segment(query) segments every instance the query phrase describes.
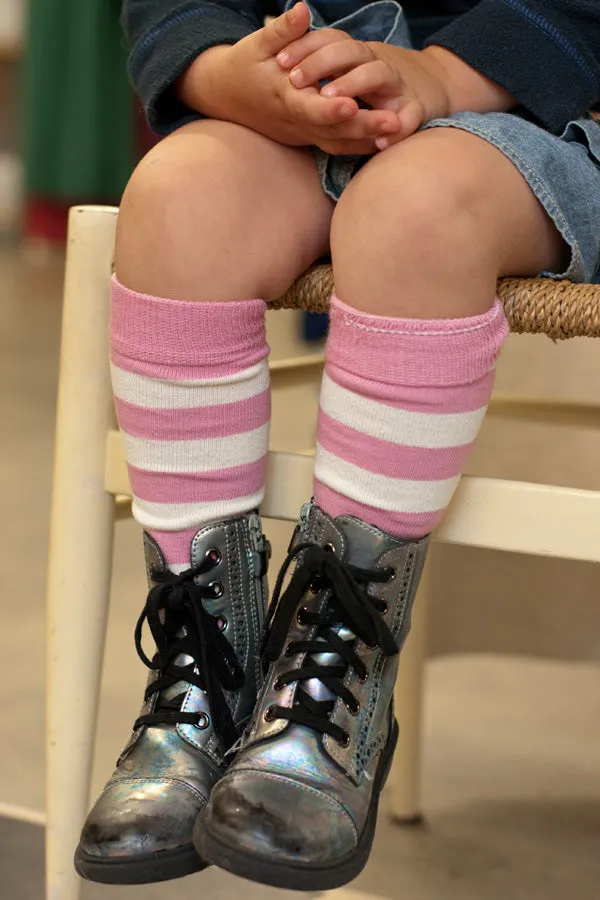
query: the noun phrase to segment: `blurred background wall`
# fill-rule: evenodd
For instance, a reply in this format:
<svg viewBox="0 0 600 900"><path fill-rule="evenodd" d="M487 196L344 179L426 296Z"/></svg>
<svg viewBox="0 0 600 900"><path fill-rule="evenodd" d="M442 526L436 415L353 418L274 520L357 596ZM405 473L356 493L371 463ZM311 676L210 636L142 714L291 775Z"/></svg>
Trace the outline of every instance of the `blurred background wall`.
<svg viewBox="0 0 600 900"><path fill-rule="evenodd" d="M76 202L118 202L138 152L137 141L139 115L125 74L126 50L119 23L120 0L0 0L0 73L2 96L0 131L0 226L5 234L21 232L29 239L59 244L64 240L67 207Z"/></svg>
<svg viewBox="0 0 600 900"><path fill-rule="evenodd" d="M10 232L16 229L20 211L22 179L22 165L18 151L20 146L19 136L18 93L17 69L22 54L24 31L24 0L0 0L0 234Z"/></svg>

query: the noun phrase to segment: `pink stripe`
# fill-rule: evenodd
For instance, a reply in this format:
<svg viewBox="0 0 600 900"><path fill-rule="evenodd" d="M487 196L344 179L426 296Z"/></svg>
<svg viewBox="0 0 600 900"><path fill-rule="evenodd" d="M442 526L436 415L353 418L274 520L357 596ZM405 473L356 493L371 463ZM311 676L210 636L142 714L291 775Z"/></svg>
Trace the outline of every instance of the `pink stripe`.
<svg viewBox="0 0 600 900"><path fill-rule="evenodd" d="M175 532L148 530L148 534L156 541L159 546L168 565L174 565L191 564L191 543L194 537L201 526L199 524L198 527Z"/></svg>
<svg viewBox="0 0 600 900"><path fill-rule="evenodd" d="M490 370L472 384L434 386L402 385L380 382L359 375L328 362L326 369L327 374L336 384L361 396L395 408L412 412L437 413L441 414L471 412L487 406L492 390L495 373Z"/></svg>
<svg viewBox="0 0 600 900"><path fill-rule="evenodd" d="M377 509L345 497L332 490L315 479L314 492L314 498L317 504L326 512L334 518L341 515L351 515L382 530L387 533L403 538L412 539L420 538L431 532L442 520L445 510L441 510L430 513L404 513L400 511L389 511Z"/></svg>
<svg viewBox="0 0 600 900"><path fill-rule="evenodd" d="M493 368L497 355L508 334L508 326L502 306L498 300L486 314L463 319L443 320L396 319L367 315L351 308L334 295L330 306L331 324L327 351L328 361L365 378L389 384L423 386L472 383L486 374Z"/></svg>
<svg viewBox="0 0 600 900"><path fill-rule="evenodd" d="M215 361L202 365L167 365L159 362L139 361L121 353L113 347L111 351L111 360L117 367L131 373L155 379L161 379L174 382L195 379L204 380L235 375L241 370L256 364L262 360L268 353L269 348L265 344L265 351L260 351L237 364L223 363ZM156 349L157 355L161 349Z"/></svg>
<svg viewBox="0 0 600 900"><path fill-rule="evenodd" d="M245 433L260 427L268 422L270 417L270 392L268 389L258 395L235 402L205 407L169 409L156 409L137 406L115 397L115 407L120 427L126 433L133 436L153 440L196 440L227 436Z"/></svg>
<svg viewBox="0 0 600 900"><path fill-rule="evenodd" d="M234 467L211 471L180 474L148 472L131 465L128 467L132 491L135 497L155 503L199 503L233 499L253 494L262 488L265 479L267 459L266 455L254 462Z"/></svg>
<svg viewBox="0 0 600 900"><path fill-rule="evenodd" d="M435 481L455 477L463 470L473 444L441 448L422 448L409 446L372 437L343 424L329 416L321 408L319 412L318 429L318 442L325 449L337 457L366 471L392 478L422 481Z"/></svg>
<svg viewBox="0 0 600 900"><path fill-rule="evenodd" d="M157 374L154 364L160 359L159 369L184 366L193 367L194 373L187 369L186 377L204 377L195 373L196 369L209 370L211 374L229 374L254 364L268 355L265 332L265 303L261 300L222 302L192 302L154 297L136 292L125 287L113 276L111 283L111 342L114 363L121 366L124 357L130 360L128 370L157 377L174 377L170 375ZM143 364L152 364L152 371L148 372ZM220 363L214 365L216 354Z"/></svg>

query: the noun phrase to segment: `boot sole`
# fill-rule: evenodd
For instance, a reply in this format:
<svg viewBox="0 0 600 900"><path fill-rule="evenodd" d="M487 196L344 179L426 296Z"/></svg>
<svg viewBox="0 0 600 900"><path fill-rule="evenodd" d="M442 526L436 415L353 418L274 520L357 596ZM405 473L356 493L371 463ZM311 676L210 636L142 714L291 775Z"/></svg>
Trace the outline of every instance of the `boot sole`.
<svg viewBox="0 0 600 900"><path fill-rule="evenodd" d="M74 862L76 871L82 878L97 883L119 885L129 885L153 883L180 878L205 869L209 864L200 859L194 845L187 845L172 851L164 851L131 860L118 860L106 859L101 861L96 857L89 856L78 846Z"/></svg>
<svg viewBox="0 0 600 900"><path fill-rule="evenodd" d="M375 832L380 795L387 779L398 738L398 726L395 720L392 733L382 755L374 781L373 795L364 829L355 850L328 866L294 865L288 864L282 865L262 859L233 847L203 828L202 815L197 819L194 835L195 844L204 859L233 874L262 884L282 889L312 892L330 890L341 887L356 878L364 868L370 856Z"/></svg>

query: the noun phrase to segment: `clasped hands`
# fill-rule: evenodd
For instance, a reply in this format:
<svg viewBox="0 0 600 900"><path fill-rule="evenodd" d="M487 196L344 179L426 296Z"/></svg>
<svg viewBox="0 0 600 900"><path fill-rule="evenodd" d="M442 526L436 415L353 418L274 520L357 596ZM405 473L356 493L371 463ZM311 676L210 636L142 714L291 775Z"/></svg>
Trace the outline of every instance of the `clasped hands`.
<svg viewBox="0 0 600 900"><path fill-rule="evenodd" d="M241 124L285 145L294 146L316 145L330 154L371 154L411 135L425 122L448 113L450 105L445 67L433 47L433 52L406 50L381 43L356 41L344 32L330 28L309 32L310 12L305 3L299 2L291 9L233 45L218 45L202 53L187 71L179 85L179 94L183 102L210 117ZM358 100L364 101L369 108L360 108Z"/></svg>
<svg viewBox="0 0 600 900"><path fill-rule="evenodd" d="M331 153L373 153L376 148L380 151L414 133L421 125L435 117L448 114L450 103L447 93L444 68L433 55L392 46L379 42L365 42L353 39L346 33L330 27L307 32L311 14L304 3L299 3L278 20L282 41L287 30L302 33L290 41L276 54L275 61L297 92L283 91L290 110L299 112L307 124L320 129L318 145ZM359 108L358 99L365 102L371 109Z"/></svg>

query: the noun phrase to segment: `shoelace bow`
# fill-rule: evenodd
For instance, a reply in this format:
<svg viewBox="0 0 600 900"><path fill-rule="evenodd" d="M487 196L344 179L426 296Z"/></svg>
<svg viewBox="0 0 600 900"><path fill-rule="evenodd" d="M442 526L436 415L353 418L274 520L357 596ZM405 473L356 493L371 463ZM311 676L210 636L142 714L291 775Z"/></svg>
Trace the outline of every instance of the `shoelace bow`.
<svg viewBox="0 0 600 900"><path fill-rule="evenodd" d="M355 714L359 708L356 699L343 682L349 668L353 669L359 679L365 680L368 674L365 665L355 651L356 637L372 648L378 646L387 657L398 654L397 643L382 617L386 609L384 601L369 595L366 590L367 583L387 583L394 575L394 569L363 569L341 561L337 556L316 544L302 543L289 552L277 580L269 613L262 651L264 660L268 663L279 659L282 653L290 657L300 654L306 655L303 665L279 676L275 684L276 690L295 682L318 679ZM345 731L329 720L336 700L317 701L299 685L293 707L271 706L267 712L267 719L286 719L332 737L344 746L349 738ZM331 593L324 611L319 613L303 609L302 624L318 627L313 640L286 643L291 623L303 596L311 588L329 589ZM284 579L292 562L300 553L304 554L283 594L281 592ZM323 653L335 654L340 662L325 664L316 663L310 655ZM341 626L349 628L355 637L346 641L335 631Z"/></svg>
<svg viewBox="0 0 600 900"><path fill-rule="evenodd" d="M232 716L224 692L238 690L244 684L245 676L233 648L220 629L216 618L206 611L202 601L215 598L209 587L196 584L195 579L215 566L208 558L198 566L176 575L168 571L152 571L151 576L155 584L149 592L146 604L135 627L135 645L140 658L148 668L159 673L158 677L149 684L145 693L145 701L180 682L195 686L206 692L215 732L221 739L225 747L231 746L237 735ZM181 705L187 691L187 685L185 690L172 699L160 701L155 711L141 716L135 722L134 729L165 724L198 724L202 714L181 711ZM142 648L142 631L146 620L158 651L151 660ZM193 661L186 665L176 664L175 659L183 653Z"/></svg>

